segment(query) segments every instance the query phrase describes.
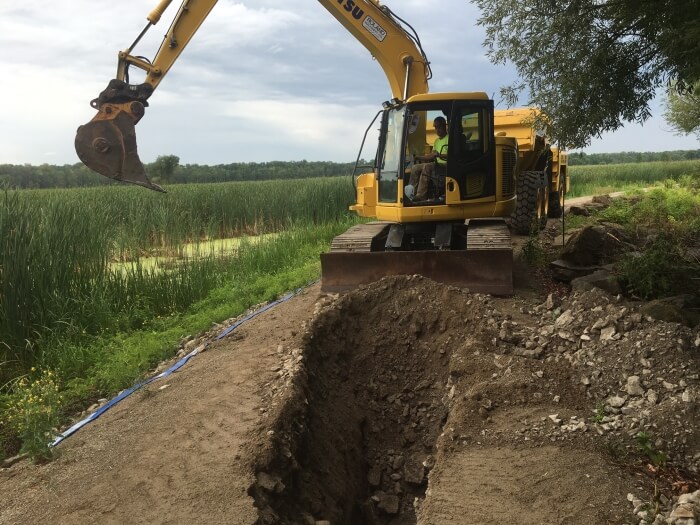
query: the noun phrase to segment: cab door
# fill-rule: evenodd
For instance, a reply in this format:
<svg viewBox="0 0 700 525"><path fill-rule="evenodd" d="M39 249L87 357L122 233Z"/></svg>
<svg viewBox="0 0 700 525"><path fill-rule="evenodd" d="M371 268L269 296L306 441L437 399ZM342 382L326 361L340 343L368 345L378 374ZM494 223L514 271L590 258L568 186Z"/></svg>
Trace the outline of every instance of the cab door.
<svg viewBox="0 0 700 525"><path fill-rule="evenodd" d="M458 100L454 102L449 125L449 153L447 167L447 177L455 180L459 186L461 200L467 200L495 196L496 185L495 162L495 147L493 137L493 101L462 101Z"/></svg>

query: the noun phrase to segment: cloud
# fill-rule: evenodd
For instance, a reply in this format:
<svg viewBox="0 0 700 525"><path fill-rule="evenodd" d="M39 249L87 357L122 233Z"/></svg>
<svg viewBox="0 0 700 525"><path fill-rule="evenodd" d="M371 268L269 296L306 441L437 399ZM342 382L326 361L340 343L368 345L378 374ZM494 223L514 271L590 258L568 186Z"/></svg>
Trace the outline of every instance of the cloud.
<svg viewBox="0 0 700 525"><path fill-rule="evenodd" d="M163 154L177 154L185 162L210 163L303 159L348 161L355 158L364 130L383 100L390 97L388 83L378 63L340 24L315 1L281 3L273 0L219 0L213 11L151 99L147 113L137 127L142 158L148 162ZM154 0L27 0L0 3L0 69L4 72L0 84L0 99L6 102L0 116L0 163L78 162L72 145L76 127L95 115L89 104L116 74L117 52L130 46L146 24L146 16L154 6ZM393 10L417 30L433 68L432 91L482 91L497 97L500 87L515 80L513 68L493 65L484 57L482 30L474 24L479 15L475 7L465 0L446 0L432 6L423 0L394 1ZM621 132L592 145L610 151L697 148L695 139L674 136L661 128L628 127L638 133ZM179 2L173 3L159 24L149 30L134 52L153 58ZM132 71L131 82L139 82L139 75Z"/></svg>

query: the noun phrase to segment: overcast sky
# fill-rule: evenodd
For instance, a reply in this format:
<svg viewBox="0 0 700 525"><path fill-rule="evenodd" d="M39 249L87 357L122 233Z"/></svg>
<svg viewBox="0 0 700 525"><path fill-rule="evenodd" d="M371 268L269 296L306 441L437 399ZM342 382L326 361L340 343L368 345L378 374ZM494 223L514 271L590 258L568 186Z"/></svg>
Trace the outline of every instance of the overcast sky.
<svg viewBox="0 0 700 525"><path fill-rule="evenodd" d="M136 129L141 160L151 163L158 155L177 154L183 163L211 164L279 160L316 160L349 161L355 158L363 134L383 100L390 98L389 86L379 65L372 60L368 52L315 0L278 1L266 0L221 0L150 100L150 106ZM146 24L146 16L157 0L29 0L14 2L0 0L0 101L0 163L61 164L79 162L72 146L77 126L90 120L95 112L89 104L115 75L117 51L128 47ZM500 87L516 79L513 68L492 66L483 53L483 32L475 23L479 11L466 0L385 0L390 7L417 30L434 71L430 91L484 91L496 98ZM658 102L653 109L654 118L642 127L629 125L623 130L595 140L585 152L652 151L700 148L695 137L678 137L669 130ZM175 0L159 24L153 27L134 53L152 58L179 2ZM364 158L373 156L372 147L365 150Z"/></svg>

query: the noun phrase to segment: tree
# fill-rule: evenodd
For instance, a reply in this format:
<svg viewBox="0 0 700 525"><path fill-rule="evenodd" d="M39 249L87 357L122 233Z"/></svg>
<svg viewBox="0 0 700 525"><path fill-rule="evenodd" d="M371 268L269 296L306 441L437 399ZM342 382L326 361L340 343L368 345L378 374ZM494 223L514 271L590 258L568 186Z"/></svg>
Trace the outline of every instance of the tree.
<svg viewBox="0 0 700 525"><path fill-rule="evenodd" d="M681 93L674 89L669 89L666 100L664 116L669 124L680 134L688 134L695 133L700 141L700 82L696 82L693 87L691 92Z"/></svg>
<svg viewBox="0 0 700 525"><path fill-rule="evenodd" d="M624 122L644 122L651 114L649 106L657 88L674 82L681 92L700 79L700 11L696 0L517 0L471 0L481 9L482 15L478 23L485 27L487 55L495 63L513 62L523 80L500 89L504 100L512 106L525 90L529 91L528 104L540 107L547 116L553 138L565 146L580 148L590 144L590 139L604 132L617 130Z"/></svg>
<svg viewBox="0 0 700 525"><path fill-rule="evenodd" d="M148 167L149 174L152 174L153 178L163 183L171 182L173 176L179 164L179 157L175 155L168 155L164 156L158 156L155 162L151 163Z"/></svg>

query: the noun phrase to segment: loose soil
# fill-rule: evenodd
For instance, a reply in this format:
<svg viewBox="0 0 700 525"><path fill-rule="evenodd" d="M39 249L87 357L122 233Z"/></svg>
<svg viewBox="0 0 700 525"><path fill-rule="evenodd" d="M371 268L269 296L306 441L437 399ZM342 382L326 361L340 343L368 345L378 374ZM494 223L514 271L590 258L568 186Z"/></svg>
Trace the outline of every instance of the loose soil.
<svg viewBox="0 0 700 525"><path fill-rule="evenodd" d="M636 312L639 305L596 291L566 295L561 286L540 280L519 264L514 298L495 298L437 284L418 276L388 278L344 295L324 295L317 284L251 320L189 362L181 371L140 390L59 446L57 460L42 466L24 461L0 471L0 523L86 523L385 524L638 524L644 508L671 509L674 495L697 489L700 446L698 418L700 330L644 318ZM641 377L642 394L630 388L630 377Z"/></svg>

